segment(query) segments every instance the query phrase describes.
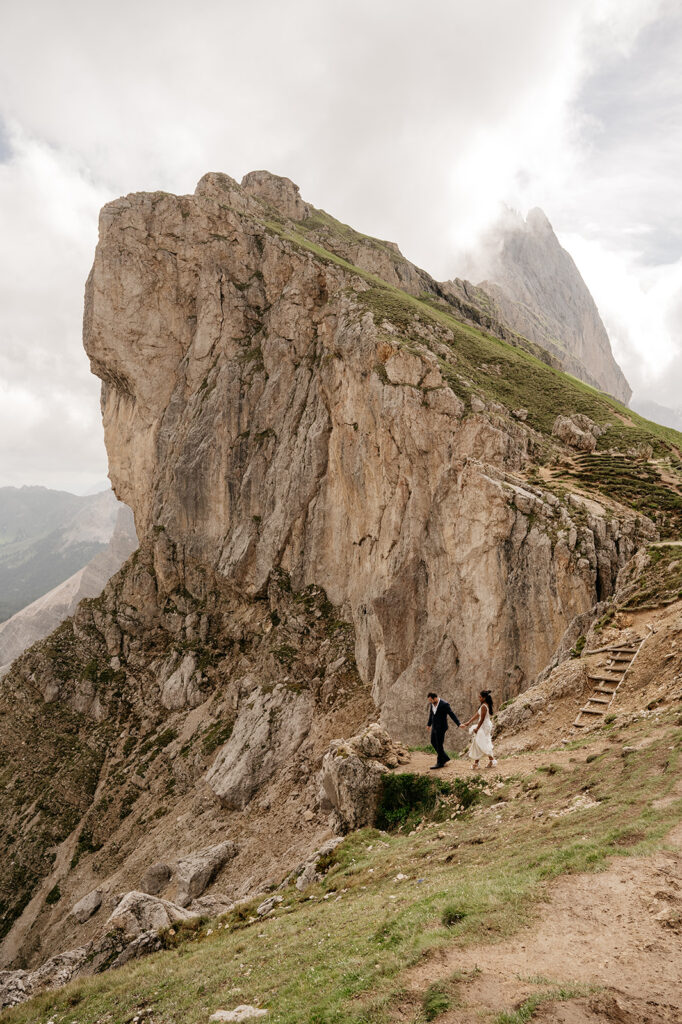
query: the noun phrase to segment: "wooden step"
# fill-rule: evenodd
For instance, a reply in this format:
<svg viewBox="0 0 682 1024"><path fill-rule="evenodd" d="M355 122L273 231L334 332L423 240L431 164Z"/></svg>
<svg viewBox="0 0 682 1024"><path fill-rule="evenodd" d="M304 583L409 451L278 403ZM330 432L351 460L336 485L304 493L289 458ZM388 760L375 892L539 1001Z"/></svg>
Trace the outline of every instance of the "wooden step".
<svg viewBox="0 0 682 1024"><path fill-rule="evenodd" d="M591 708L586 705L582 708L580 713L582 714L603 715L604 712L603 709Z"/></svg>
<svg viewBox="0 0 682 1024"><path fill-rule="evenodd" d="M606 699L601 697L597 697L593 695L589 699L588 697L588 702L593 702L597 704L604 705L610 703L610 699Z"/></svg>
<svg viewBox="0 0 682 1024"><path fill-rule="evenodd" d="M619 673L619 678L613 678L613 676L599 675L588 675L588 680L595 682L602 682L613 683L618 684L621 680L622 673Z"/></svg>
<svg viewBox="0 0 682 1024"><path fill-rule="evenodd" d="M616 693L617 687L614 687L614 689L607 689L604 687L596 687L593 693L599 693L611 696Z"/></svg>

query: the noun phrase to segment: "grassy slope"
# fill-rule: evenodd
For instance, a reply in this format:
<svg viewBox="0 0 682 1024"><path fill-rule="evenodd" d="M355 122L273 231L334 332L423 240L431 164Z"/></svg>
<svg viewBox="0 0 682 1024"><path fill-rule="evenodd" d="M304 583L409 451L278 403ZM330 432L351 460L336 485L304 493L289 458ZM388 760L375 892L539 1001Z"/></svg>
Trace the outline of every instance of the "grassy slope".
<svg viewBox="0 0 682 1024"><path fill-rule="evenodd" d="M538 911L550 879L567 872L600 870L610 856L645 852L657 844L682 813L682 799L653 810L650 795L665 796L675 784L682 740L676 713L670 712L660 725L642 722L575 743L572 762L562 769L507 776L474 809L406 835L364 830L347 838L325 880L304 894L288 888L279 909L266 920L254 920L248 909L165 937L169 950L95 978L73 982L60 992L41 996L3 1015L7 1024L45 1024L49 1020L82 1024L124 1024L143 1008L152 1008L151 1020L168 1024L200 1024L215 1010L246 1003L268 1006L273 1024L382 1024L393 1019L392 1009L401 996L401 973L435 947L495 941L514 932ZM547 813L567 805L582 792L588 792L600 805L550 819ZM642 749L623 755L622 742L630 744L646 735L654 741ZM605 736L616 742L604 751Z"/></svg>

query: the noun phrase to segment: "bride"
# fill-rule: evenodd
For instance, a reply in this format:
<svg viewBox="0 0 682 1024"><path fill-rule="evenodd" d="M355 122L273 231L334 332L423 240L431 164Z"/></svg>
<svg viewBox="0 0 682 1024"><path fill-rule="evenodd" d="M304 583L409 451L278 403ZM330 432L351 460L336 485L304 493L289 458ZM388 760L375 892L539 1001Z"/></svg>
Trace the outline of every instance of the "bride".
<svg viewBox="0 0 682 1024"><path fill-rule="evenodd" d="M471 726L470 731L472 737L467 756L473 761L472 770L477 770L479 766L479 761L482 756L488 756L488 767L493 767L497 765L493 750L492 739L492 725L493 703L490 690L484 690L479 693L480 706L475 715L468 721L462 724L459 728L466 728Z"/></svg>

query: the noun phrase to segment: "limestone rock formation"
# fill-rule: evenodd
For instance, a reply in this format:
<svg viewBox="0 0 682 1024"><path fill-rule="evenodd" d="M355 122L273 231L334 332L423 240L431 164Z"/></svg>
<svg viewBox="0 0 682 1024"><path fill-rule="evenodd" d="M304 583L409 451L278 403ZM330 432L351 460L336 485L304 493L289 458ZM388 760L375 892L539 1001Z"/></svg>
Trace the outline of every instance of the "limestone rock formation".
<svg viewBox="0 0 682 1024"><path fill-rule="evenodd" d="M598 438L603 431L599 426L587 417L580 414L574 414L570 416L557 416L552 429L552 433L567 445L580 451L591 452L596 448Z"/></svg>
<svg viewBox="0 0 682 1024"><path fill-rule="evenodd" d="M382 709L382 721L396 736L414 736L413 715L423 702L424 681L455 686L469 700L483 672L508 693L543 667L570 618L593 603L596 565L555 550L546 532L532 529L514 508L504 474L528 462L530 436L517 424L494 425L487 416L463 419L463 408L440 369L452 333L426 318L396 331L387 315L376 315L367 281L274 230L260 202L279 203L281 216L301 215L291 184L259 174L242 188L224 175L205 175L193 197L135 195L109 204L102 213L99 246L87 290L84 338L94 371L103 379L103 412L111 476L119 495L134 508L139 535L152 543L164 586L190 562L208 567L252 597L262 592L274 567L286 568L296 588L318 583L354 623L358 671ZM234 791L230 782L223 798L242 806L251 793ZM544 628L532 646L519 640L540 621ZM404 333L415 336L406 352Z"/></svg>
<svg viewBox="0 0 682 1024"><path fill-rule="evenodd" d="M242 810L267 778L292 756L301 744L311 726L313 706L308 694L296 694L280 684L269 693L256 686L238 715L232 734L217 756L206 777L207 783L225 807Z"/></svg>
<svg viewBox="0 0 682 1024"><path fill-rule="evenodd" d="M348 740L334 740L323 760L320 775L320 796L323 809L333 812L332 825L336 831L345 832L373 824L376 816L382 776L387 771L408 760L406 748L393 742L387 732L378 723L373 723L360 733Z"/></svg>
<svg viewBox="0 0 682 1024"><path fill-rule="evenodd" d="M106 923L108 929L121 932L126 940L134 939L149 931L156 932L197 915L176 904L138 891L131 891L122 898L109 917Z"/></svg>
<svg viewBox="0 0 682 1024"><path fill-rule="evenodd" d="M18 970L14 971L0 971L0 1010L19 1004L38 992L57 988L67 983L77 972L87 957L91 947L87 946L60 953L46 961L37 969L33 971Z"/></svg>
<svg viewBox="0 0 682 1024"><path fill-rule="evenodd" d="M79 900L71 910L71 916L80 924L84 924L100 907L102 903L102 893L101 889L94 889Z"/></svg>
<svg viewBox="0 0 682 1024"><path fill-rule="evenodd" d="M163 862L156 862L148 867L144 873L140 881L139 888L142 892L155 896L164 890L169 883L173 874L171 866Z"/></svg>
<svg viewBox="0 0 682 1024"><path fill-rule="evenodd" d="M560 244L545 214L539 209L532 209L525 220L519 215L508 210L491 230L478 257L475 270L481 282L479 286L492 300L493 313L513 330L546 348L567 371L626 403L632 394L631 389L613 355L609 338L593 299L571 256Z"/></svg>
<svg viewBox="0 0 682 1024"><path fill-rule="evenodd" d="M219 844L199 851L191 855L180 858L176 866L177 890L175 901L180 907L187 907L191 901L202 894L223 866L236 855L237 848L234 842L227 840Z"/></svg>

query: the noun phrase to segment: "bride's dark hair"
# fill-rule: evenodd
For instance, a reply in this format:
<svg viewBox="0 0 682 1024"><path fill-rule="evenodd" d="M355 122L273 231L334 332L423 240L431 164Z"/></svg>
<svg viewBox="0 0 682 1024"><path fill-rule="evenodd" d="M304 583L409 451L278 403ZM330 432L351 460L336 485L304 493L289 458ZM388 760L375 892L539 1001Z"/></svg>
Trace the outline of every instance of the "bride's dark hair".
<svg viewBox="0 0 682 1024"><path fill-rule="evenodd" d="M489 711L492 716L493 713L493 703L491 694L491 690L481 690L480 694L484 699L488 707Z"/></svg>

